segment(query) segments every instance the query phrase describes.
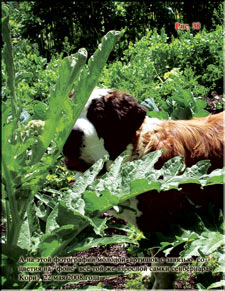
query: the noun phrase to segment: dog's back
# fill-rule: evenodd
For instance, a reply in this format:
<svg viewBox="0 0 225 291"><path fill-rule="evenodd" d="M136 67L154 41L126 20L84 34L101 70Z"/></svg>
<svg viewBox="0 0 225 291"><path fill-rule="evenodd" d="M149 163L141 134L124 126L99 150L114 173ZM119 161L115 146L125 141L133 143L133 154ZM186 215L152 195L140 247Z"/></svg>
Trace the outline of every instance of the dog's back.
<svg viewBox="0 0 225 291"><path fill-rule="evenodd" d="M221 113L200 118L196 118L189 120L168 120L162 121L153 129L142 134L142 127L137 134L137 140L136 147L134 151L138 158L152 151L160 149L166 150L161 159L161 165L167 160L175 156L184 156L185 163L188 167L195 164L201 160L210 160L211 164L210 170L223 167L224 139L224 112ZM147 123L151 123L151 119L146 119L143 124Z"/></svg>

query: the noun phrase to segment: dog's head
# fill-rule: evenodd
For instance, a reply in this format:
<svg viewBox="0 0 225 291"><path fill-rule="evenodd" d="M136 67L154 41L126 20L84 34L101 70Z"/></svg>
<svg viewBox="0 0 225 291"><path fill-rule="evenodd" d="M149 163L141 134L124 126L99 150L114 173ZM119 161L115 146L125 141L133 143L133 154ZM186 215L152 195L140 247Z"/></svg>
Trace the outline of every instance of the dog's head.
<svg viewBox="0 0 225 291"><path fill-rule="evenodd" d="M126 93L117 90L95 89L87 103L81 115L75 124L73 129L63 148L63 153L65 157L65 162L68 169L80 171L84 171L87 169L100 158L104 158L104 155L109 154L111 160L114 160L118 155L122 153L131 142L136 132L144 121L146 114L146 108L137 103L135 98Z"/></svg>

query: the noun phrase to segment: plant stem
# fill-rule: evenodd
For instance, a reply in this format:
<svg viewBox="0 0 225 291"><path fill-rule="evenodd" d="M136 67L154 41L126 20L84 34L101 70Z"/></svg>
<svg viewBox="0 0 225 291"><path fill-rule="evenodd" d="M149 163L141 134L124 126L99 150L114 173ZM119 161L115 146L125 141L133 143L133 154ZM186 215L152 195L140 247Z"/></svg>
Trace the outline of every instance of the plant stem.
<svg viewBox="0 0 225 291"><path fill-rule="evenodd" d="M5 175L6 179L6 191L9 205L8 210L8 218L9 216L7 231L8 229L7 236L7 243L12 245L16 245L18 240L21 224L22 226L22 221L19 216L18 214L18 210L16 200L13 194L14 190L11 184L12 178L11 180L10 174L6 165L6 163L4 157L2 157L2 162Z"/></svg>
<svg viewBox="0 0 225 291"><path fill-rule="evenodd" d="M159 75L153 63L152 62L153 68L155 71L157 76L161 83L165 83L164 82Z"/></svg>
<svg viewBox="0 0 225 291"><path fill-rule="evenodd" d="M5 62L8 79L7 80L7 84L10 91L11 98L11 102L12 114L14 118L17 114L17 102L15 90L15 72L13 58L13 50L10 33L9 26L9 15L7 15L3 18L2 25L2 34L4 43L3 54L4 60ZM6 6L5 7L4 5L3 10L5 14L8 14L8 10Z"/></svg>

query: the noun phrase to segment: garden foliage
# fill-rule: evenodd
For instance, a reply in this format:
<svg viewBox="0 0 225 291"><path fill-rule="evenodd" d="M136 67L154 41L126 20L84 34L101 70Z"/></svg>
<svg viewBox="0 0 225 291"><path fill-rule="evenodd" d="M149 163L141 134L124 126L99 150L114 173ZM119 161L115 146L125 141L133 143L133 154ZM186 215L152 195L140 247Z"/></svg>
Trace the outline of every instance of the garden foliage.
<svg viewBox="0 0 225 291"><path fill-rule="evenodd" d="M217 26L215 31L209 32L202 30L194 35L190 31L186 32L181 31L178 37L170 39L163 28L159 34L156 30L150 31L140 40L135 43L130 43L128 50L124 51L123 59L108 65L104 70L100 80L104 86L111 88L119 88L130 93L137 98L140 102L150 97L154 99L157 105L161 106L168 97L172 99L177 95L190 94L194 97L198 97L209 96L212 90L222 93L223 89L223 30L222 26Z"/></svg>
<svg viewBox="0 0 225 291"><path fill-rule="evenodd" d="M110 88L120 89L130 93L134 96L141 102L147 99L153 99L156 107L150 109L154 115L157 107L161 112L157 114L159 118L165 118L171 117L175 119L186 118L193 116L202 116L208 113L203 111L209 108L206 99L212 99L211 93L215 91L220 95L223 90L223 45L222 26L217 26L216 30L209 32L202 30L194 35L190 32L180 32L178 38L169 39L163 28L159 34L157 31L149 31L141 40L134 43L130 43L129 49L125 51L122 59L113 63L107 65L102 72L99 80L98 85ZM31 45L27 40L15 40L14 46L15 74L15 80L18 98L24 105L30 114L42 119L40 113L46 110L44 106L48 104L48 99L49 91L55 86L58 74L58 70L63 58L62 54L54 55L49 63L46 58L41 56L35 44ZM9 97L9 93L6 83L5 64L3 59L3 99L5 100ZM222 106L222 98L219 98L211 111L221 110ZM178 108L183 111L182 113L178 114Z"/></svg>
<svg viewBox="0 0 225 291"><path fill-rule="evenodd" d="M146 0L138 1L115 1L107 0L99 2L97 1L87 1L63 2L59 0L51 1L47 0L45 1L37 1L9 2L11 9L10 14L13 15L13 25L16 29L16 34L20 37L30 39L32 43L36 43L42 56L48 57L48 60L58 52L74 53L81 47L86 47L91 55L95 50L102 37L107 31L114 30L123 30L125 32L110 58L116 60L128 46L130 41L133 42L140 39L145 33L147 29L157 28L159 31L163 26L169 36L173 35L176 37L177 33L174 27L175 22L187 23L191 26L192 22L200 22L202 26L210 30L215 28L216 24L222 25L223 13L223 0L206 1L200 0L197 3L195 0L183 1L151 1Z"/></svg>

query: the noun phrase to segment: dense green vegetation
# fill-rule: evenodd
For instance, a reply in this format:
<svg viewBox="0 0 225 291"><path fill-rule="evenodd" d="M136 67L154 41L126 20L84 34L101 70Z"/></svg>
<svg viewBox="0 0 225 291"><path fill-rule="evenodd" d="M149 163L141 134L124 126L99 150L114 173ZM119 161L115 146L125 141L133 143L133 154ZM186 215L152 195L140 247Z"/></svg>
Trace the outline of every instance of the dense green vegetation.
<svg viewBox="0 0 225 291"><path fill-rule="evenodd" d="M139 41L133 44L131 42L129 47L124 53L122 59L107 65L104 69L99 80L99 86L119 89L130 92L134 96L141 102L149 98L153 98L157 106L167 109L169 100L177 95L186 93L187 95L200 98L204 104L203 107L208 107L203 97L207 96L211 97L211 92L215 90L218 94L222 94L223 82L223 54L222 49L223 39L221 26L217 26L215 31L209 32L204 30L197 33L195 36L189 32L180 32L179 37L169 40L163 28L159 34L155 31L151 31ZM55 85L58 72L58 68L61 63L63 58L62 54L58 54L52 57L50 62L45 58L40 55L36 46L31 44L26 40L20 40L15 45L15 51L14 55L16 76L15 80L17 88L17 96L27 109L29 113L38 115L41 107L45 110L44 104L39 101L47 102L49 92ZM219 99L213 109L215 110L221 108L221 99ZM3 91L3 99L6 100L9 92L7 88ZM3 89L5 86L6 75L3 69Z"/></svg>
<svg viewBox="0 0 225 291"><path fill-rule="evenodd" d="M178 37L169 39L163 28L158 34L156 30L148 32L141 40L134 43L130 43L129 48L124 52L122 60L110 64L103 72L101 81L106 87L110 87L120 88L131 93L141 101L150 97L154 98L155 102L160 103L161 99L166 100L178 88L189 89L195 97L208 96L212 90L216 90L218 93L222 93L223 83L223 56L222 47L223 43L222 30L222 26L217 26L215 30L211 32L203 30L194 35L190 32L180 32Z"/></svg>
<svg viewBox="0 0 225 291"><path fill-rule="evenodd" d="M184 167L182 158L178 157L169 161L160 171L153 168L161 153L155 152L138 161L123 164L124 154L119 157L112 166L110 172L100 179L96 178L103 165L103 160L99 161L72 185L74 174L66 170L61 163L61 149L83 106L95 85L120 89L129 92L149 108L148 115L163 118L181 119L207 115L209 111L222 111L223 101L222 93L223 87L223 29L221 23L222 1L207 2L203 1L194 2L160 1L119 2L113 1L91 2L79 2L45 1L21 2L11 1L4 5L2 23L3 42L2 75L3 179L2 207L5 230L3 237L3 271L2 284L6 289L59 288L67 282L30 282L18 280L18 266L44 267L38 261L17 264L20 257L41 257L68 256L91 247L119 243L129 245L130 256L143 256L142 246L149 248L157 246L167 254L180 244L186 245L181 257L201 257L206 259L212 271L201 276L195 272L199 289L219 287L224 286L222 279L224 253L224 223L222 215L211 206L208 214L211 219L193 214L195 225L177 226L168 238L161 234L148 240L137 230L128 225L122 228L128 235L108 236L106 231L111 222L109 217L101 218L101 214L123 201L150 189L161 191L177 188L183 183L195 183L205 186L223 183L224 169L219 169L207 175L208 162L201 162L183 172ZM174 21L191 23L193 19L202 22L201 30L179 31L174 30ZM128 288L137 288L141 286L140 277L133 277L131 273L127 284ZM69 92L73 87L78 97L73 103L68 97ZM115 28L123 31L119 42L119 32L111 32L102 38L109 30ZM114 50L109 62L105 65L113 46ZM188 11L192 6L194 13L191 17ZM8 28L8 19L11 27L11 39ZM201 267L201 261L192 263ZM89 50L78 50L83 46ZM101 47L96 49L100 41Z"/></svg>
<svg viewBox="0 0 225 291"><path fill-rule="evenodd" d="M76 52L79 48L85 47L91 55L95 50L103 35L110 30L123 30L124 34L114 50L110 59L118 58L128 46L130 41L133 42L142 38L145 34L147 30L155 28L159 31L164 27L169 36L178 36L174 28L177 21L191 25L194 22L200 22L203 28L209 30L214 29L217 24L223 25L222 16L223 18L222 5L223 1L219 0L209 1L199 0L197 3L195 0L183 1L148 1L148 0L124 2L107 0L101 1L69 1L63 2L59 0L46 0L44 1L25 1L19 4L15 1L9 2L12 8L11 12L14 16L14 23L16 30L16 36L30 39L33 43L37 43L41 55L49 58L57 52L72 53Z"/></svg>

